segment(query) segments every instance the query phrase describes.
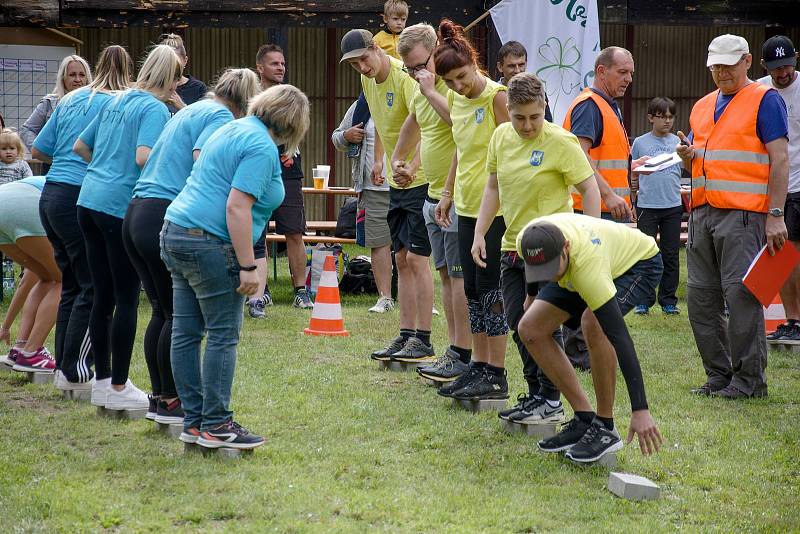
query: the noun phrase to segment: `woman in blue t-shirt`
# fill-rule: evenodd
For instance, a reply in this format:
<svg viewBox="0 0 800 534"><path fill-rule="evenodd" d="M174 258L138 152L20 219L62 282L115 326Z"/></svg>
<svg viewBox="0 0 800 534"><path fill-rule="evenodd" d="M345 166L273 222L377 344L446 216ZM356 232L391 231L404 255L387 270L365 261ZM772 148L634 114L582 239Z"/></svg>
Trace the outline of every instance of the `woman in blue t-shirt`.
<svg viewBox="0 0 800 534"><path fill-rule="evenodd" d="M214 89L213 97L195 103L181 110L169 121L156 142L136 184L122 227L124 246L139 276L152 308L152 313L144 339L144 352L150 376L152 391L147 417L165 424L183 422L183 413L172 376L170 353L172 322L172 278L160 258L159 234L164 222L164 215L168 206L183 188L201 149L211 134L226 123L245 115L248 101L260 90L258 76L248 68L226 70L219 79Z"/></svg>
<svg viewBox="0 0 800 534"><path fill-rule="evenodd" d="M127 89L130 84L130 74L133 70L131 58L123 47L114 45L106 48L100 53L95 70L95 78L89 86L70 92L62 98L51 117L34 141L32 152L34 157L51 164L39 204L39 214L48 238L53 247L57 264L62 273L62 287L55 332L56 387L62 390L91 390L93 374L92 370L93 358L88 331L89 319L94 296L84 240L77 221L77 201L88 164L73 151L73 145L80 134L102 110L115 92Z"/></svg>
<svg viewBox="0 0 800 534"><path fill-rule="evenodd" d="M292 85L278 85L265 90L252 100L246 117L221 126L208 140L184 188L167 209L161 240L162 258L172 275L174 313L171 354L175 382L185 413L182 441L212 448L225 447L248 449L262 445L265 439L250 433L234 421L229 406L236 354L243 314L243 297L255 294L258 284L253 247L275 208L281 204L284 194L277 144L286 144L288 154L295 152L309 125L309 104L306 96ZM207 335L205 352L201 360L200 348L204 331Z"/></svg>
<svg viewBox="0 0 800 534"><path fill-rule="evenodd" d="M139 287L138 276L125 250L122 239L122 222L132 195L133 188L154 144L170 116L165 104L174 91L181 72L180 62L173 49L162 44L152 49L142 66L134 87L115 96L81 134L73 148L89 164L78 199L78 221L85 240L91 278L95 293L90 318L89 328L95 359L96 380L92 391L92 403L113 410L149 408L149 398L129 380L128 375L136 328Z"/></svg>

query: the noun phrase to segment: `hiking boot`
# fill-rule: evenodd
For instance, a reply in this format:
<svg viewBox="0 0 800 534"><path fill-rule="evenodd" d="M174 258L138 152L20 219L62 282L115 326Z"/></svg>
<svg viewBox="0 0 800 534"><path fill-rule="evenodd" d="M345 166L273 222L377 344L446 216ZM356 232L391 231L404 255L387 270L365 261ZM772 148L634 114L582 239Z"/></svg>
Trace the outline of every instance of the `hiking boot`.
<svg viewBox="0 0 800 534"><path fill-rule="evenodd" d="M662 312L666 315L678 315L681 313L680 310L677 305L669 304L671 305L668 305L662 306Z"/></svg>
<svg viewBox="0 0 800 534"><path fill-rule="evenodd" d="M461 389L455 391L451 397L460 400L471 400L475 401L497 399L508 399L508 387L505 368L502 373L490 372L487 367L482 372L477 379L469 382Z"/></svg>
<svg viewBox="0 0 800 534"><path fill-rule="evenodd" d="M639 304L641 305L636 305L634 309L634 314L639 315L647 315L649 314L649 310L648 306Z"/></svg>
<svg viewBox="0 0 800 534"><path fill-rule="evenodd" d="M578 443L591 425L582 421L575 417L563 426L558 434L550 438L543 439L538 442L539 449L545 452L559 452L563 450L569 449Z"/></svg>
<svg viewBox="0 0 800 534"><path fill-rule="evenodd" d="M477 379L482 373L482 368L478 368L471 364L469 364L467 370L455 380L437 390L438 395L451 398L453 393L463 388L473 380Z"/></svg>
<svg viewBox="0 0 800 534"><path fill-rule="evenodd" d="M263 296L255 299L250 299L247 304L249 316L254 319L262 319L266 317L265 309L266 301Z"/></svg>
<svg viewBox="0 0 800 534"><path fill-rule="evenodd" d="M708 382L699 387L691 389L690 392L693 394L701 396L709 396L713 393L717 391L721 390L725 388L725 386L715 386Z"/></svg>
<svg viewBox="0 0 800 534"><path fill-rule="evenodd" d="M433 362L435 357L435 351L432 344L427 344L415 336L411 336L401 349L390 356L391 361L414 362Z"/></svg>
<svg viewBox="0 0 800 534"><path fill-rule="evenodd" d="M442 356L435 361L432 365L421 367L417 369L418 374L423 377L438 382L450 382L455 380L469 369L469 364L461 361L458 354L449 347Z"/></svg>
<svg viewBox="0 0 800 534"><path fill-rule="evenodd" d="M384 313L390 311L394 309L394 300L390 297L385 296L381 296L375 305L371 307L368 311L374 313Z"/></svg>
<svg viewBox="0 0 800 534"><path fill-rule="evenodd" d="M523 409L513 414L509 418L510 421L518 423L527 424L561 423L565 420L565 416L563 406L561 402L554 408L545 398L536 395L532 401L526 404Z"/></svg>
<svg viewBox="0 0 800 534"><path fill-rule="evenodd" d="M370 357L374 360L382 361L386 361L390 360L392 355L402 349L406 343L406 339L401 336L398 336L390 342L387 346L372 353Z"/></svg>
<svg viewBox="0 0 800 534"><path fill-rule="evenodd" d="M264 444L265 440L263 437L250 433L249 431L234 421L231 420L211 429L201 432L197 440L197 444L207 448L221 448L252 449Z"/></svg>
<svg viewBox="0 0 800 534"><path fill-rule="evenodd" d="M23 372L46 373L53 373L55 369L55 361L45 347L41 347L32 354L26 355L23 351L19 351L15 362L12 368L13 370Z"/></svg>
<svg viewBox="0 0 800 534"><path fill-rule="evenodd" d="M527 403L531 402L536 396L532 396L528 393L522 393L517 396L517 400L516 404L511 407L504 410L498 412L498 418L505 420L510 420L510 417L515 413L523 409Z"/></svg>
<svg viewBox="0 0 800 534"><path fill-rule="evenodd" d="M710 396L715 397L724 398L730 400L737 400L741 399L767 397L767 393L766 389L752 392L752 394L748 394L731 384L726 387L716 391L711 392Z"/></svg>
<svg viewBox="0 0 800 534"><path fill-rule="evenodd" d="M296 291L294 298L293 305L296 308L305 309L309 309L313 308L313 303L308 292L304 289L300 289Z"/></svg>
<svg viewBox="0 0 800 534"><path fill-rule="evenodd" d="M568 450L565 455L565 457L575 462L582 463L587 463L596 462L606 454L612 453L622 449L624 445L618 433L614 430L608 430L599 420L595 419L584 434L580 441Z"/></svg>
<svg viewBox="0 0 800 534"><path fill-rule="evenodd" d="M184 412L180 400L177 398L168 403L163 400L159 400L158 405L157 412L154 419L157 423L166 424L182 424L184 420Z"/></svg>

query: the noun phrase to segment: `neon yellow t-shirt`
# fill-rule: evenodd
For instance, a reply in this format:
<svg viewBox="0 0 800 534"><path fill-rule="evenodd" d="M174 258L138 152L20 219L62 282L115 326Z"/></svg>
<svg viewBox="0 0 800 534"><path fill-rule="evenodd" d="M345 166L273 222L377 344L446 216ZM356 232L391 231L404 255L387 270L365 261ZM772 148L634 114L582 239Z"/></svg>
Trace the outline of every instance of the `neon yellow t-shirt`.
<svg viewBox="0 0 800 534"><path fill-rule="evenodd" d="M570 243L568 268L558 283L561 287L579 294L591 310L596 310L617 295L613 280L622 275L638 262L654 257L659 251L654 239L640 231L623 224L579 214L567 213L560 213L537 218L530 222L547 221L558 227ZM522 256L520 243L524 229L517 236L516 250Z"/></svg>
<svg viewBox="0 0 800 534"><path fill-rule="evenodd" d="M487 174L496 173L500 200L506 227L501 246L502 251L516 251L516 237L525 224L534 218L555 213L572 212L570 187L592 176L593 172L575 136L557 125L545 121L539 135L533 139L523 139L516 132L511 123L500 124L495 130L489 144L486 169Z"/></svg>
<svg viewBox="0 0 800 534"><path fill-rule="evenodd" d="M452 130L457 149L458 163L456 175L454 197L456 213L468 217L477 218L484 189L488 176L486 172L486 158L489 141L497 125L493 107L494 98L498 91L506 91L505 87L485 77L486 85L482 93L476 99L470 99L452 91L448 100L452 125ZM497 215L501 215L502 210Z"/></svg>
<svg viewBox="0 0 800 534"><path fill-rule="evenodd" d="M442 193L452 160L455 147L451 127L445 122L441 118L425 96L421 93L418 84L414 92L413 100L416 119L421 131L421 162L429 184L428 195L437 200L441 199ZM442 79L437 77L435 87L438 93L447 98L450 91Z"/></svg>
<svg viewBox="0 0 800 534"><path fill-rule="evenodd" d="M379 84L374 80L361 74L361 85L370 110L372 120L379 135L385 152L385 164L390 186L395 188L399 187L391 177L391 170L389 161L394 151L403 124L409 113L413 111L413 95L417 82L402 70L403 63L395 58L389 57L391 65L389 74L384 82ZM427 184L422 164L417 171L416 178L409 188L415 187ZM409 161L414 158L415 150L413 150L405 157Z"/></svg>
<svg viewBox="0 0 800 534"><path fill-rule="evenodd" d="M399 40L399 36L386 31L387 30L382 30L374 34L373 41L390 56L397 59L401 59L397 51L397 44Z"/></svg>

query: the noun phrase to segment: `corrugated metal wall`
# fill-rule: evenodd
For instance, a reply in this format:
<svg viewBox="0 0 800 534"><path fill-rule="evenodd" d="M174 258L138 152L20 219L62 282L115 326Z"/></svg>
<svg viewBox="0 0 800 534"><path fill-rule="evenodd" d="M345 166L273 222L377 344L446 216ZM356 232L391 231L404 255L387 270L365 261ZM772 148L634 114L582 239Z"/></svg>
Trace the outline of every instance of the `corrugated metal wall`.
<svg viewBox="0 0 800 534"><path fill-rule="evenodd" d="M707 44L717 35L732 33L745 37L750 44L753 57L752 79L763 75L759 65L761 44L765 37L765 28L761 26L634 26L632 51L636 67L633 84L629 90L632 103L629 119L631 127L628 135L637 136L651 129L646 118L647 102L655 96L667 96L675 100L677 107L676 129L688 129L688 117L694 102L713 88L713 83L705 63ZM326 162L331 131L360 92L359 76L349 66L338 64L338 43L345 30L335 29L336 65L328 63L327 28L290 28L288 32L287 80L307 93L312 105L311 129L301 149L307 185L311 185L311 170L314 165ZM240 29L190 28L183 32L190 58L189 73L210 84L225 67L254 66L256 49L267 40L267 29ZM63 30L83 40L82 54L93 63L102 48L109 44L123 44L137 62L141 61L148 47L155 43L160 32L152 28L135 27L116 29L71 29ZM626 46L626 25L603 24L601 28L601 45ZM340 153L335 154L335 175L337 185L352 185L348 160ZM307 219L326 219L325 200L322 196L307 197ZM793 28L788 33L795 43L800 44L800 28ZM329 76L335 76L335 94L328 95ZM329 125L328 105L334 106L334 121Z"/></svg>

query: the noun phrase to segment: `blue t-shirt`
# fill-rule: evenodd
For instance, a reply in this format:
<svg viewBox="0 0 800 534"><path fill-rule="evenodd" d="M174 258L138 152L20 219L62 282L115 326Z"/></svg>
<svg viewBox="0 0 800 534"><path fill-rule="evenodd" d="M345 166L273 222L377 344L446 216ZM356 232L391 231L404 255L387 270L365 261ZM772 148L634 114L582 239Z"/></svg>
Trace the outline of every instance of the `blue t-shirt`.
<svg viewBox="0 0 800 534"><path fill-rule="evenodd" d="M278 150L263 122L253 115L230 122L218 129L209 139L195 164L184 188L167 209L165 219L185 228L200 228L231 244L226 217L226 206L230 191L234 188L255 198L252 210L252 242L255 243L264 229L273 211L283 202L284 188L281 176L281 165Z"/></svg>
<svg viewBox="0 0 800 534"><path fill-rule="evenodd" d="M78 205L122 219L131 200L133 188L141 171L135 160L136 149L141 146L152 148L170 117L166 105L148 92L133 89L124 92L114 98L80 135L80 139L93 150L92 160L89 165L78 200Z"/></svg>
<svg viewBox="0 0 800 534"><path fill-rule="evenodd" d="M156 143L133 190L133 198L153 198L173 200L183 188L194 164L193 151L202 147L210 136L220 127L234 119L233 114L223 105L213 100L201 100L182 109L170 119Z"/></svg>
<svg viewBox="0 0 800 534"><path fill-rule="evenodd" d="M574 107L571 113L570 124L570 130L575 136L587 138L592 140L591 148L597 148L600 144L604 133L602 115L600 110L596 103L591 99L587 99ZM601 91L591 88L591 91L605 99L617 116L621 124L623 123L621 111L616 101L610 98Z"/></svg>
<svg viewBox="0 0 800 534"><path fill-rule="evenodd" d="M37 188L41 192L43 189L45 184L46 178L45 176L32 176L17 181L16 183L22 183L30 185Z"/></svg>
<svg viewBox="0 0 800 534"><path fill-rule="evenodd" d="M106 105L113 96L102 92L93 92L88 88L82 88L71 92L63 97L34 141L33 147L51 157L53 161L47 175L47 181L79 186L82 184L88 165L80 156L73 151L73 145L81 133Z"/></svg>
<svg viewBox="0 0 800 534"><path fill-rule="evenodd" d="M639 190L637 202L637 206L641 208L673 208L681 205L680 185L681 171L681 164L677 163L665 169L648 175L639 174ZM634 140L631 150L631 156L634 160L644 156L656 156L673 153L681 140L675 135L670 133L662 137L656 136L651 131Z"/></svg>

